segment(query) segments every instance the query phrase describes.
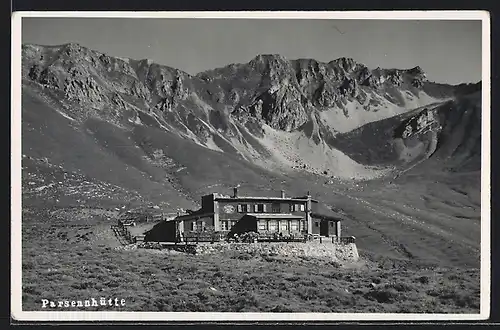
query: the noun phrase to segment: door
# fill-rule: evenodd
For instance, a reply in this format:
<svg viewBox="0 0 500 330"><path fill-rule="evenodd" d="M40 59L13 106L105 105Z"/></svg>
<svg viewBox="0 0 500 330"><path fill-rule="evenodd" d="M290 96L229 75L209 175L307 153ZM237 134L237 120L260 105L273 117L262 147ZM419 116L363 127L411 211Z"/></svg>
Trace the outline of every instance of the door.
<svg viewBox="0 0 500 330"><path fill-rule="evenodd" d="M329 225L328 221L321 221L320 224L320 235L322 236L329 237Z"/></svg>

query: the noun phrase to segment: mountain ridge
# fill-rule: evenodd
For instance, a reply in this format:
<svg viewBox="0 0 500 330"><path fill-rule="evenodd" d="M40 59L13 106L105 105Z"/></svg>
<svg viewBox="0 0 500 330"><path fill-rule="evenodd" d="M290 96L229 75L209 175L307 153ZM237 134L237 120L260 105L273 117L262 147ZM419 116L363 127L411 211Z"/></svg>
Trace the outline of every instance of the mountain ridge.
<svg viewBox="0 0 500 330"><path fill-rule="evenodd" d="M446 101L466 91L477 89L477 84L451 86L429 82L420 67L405 69L371 69L349 58L341 58L324 63L311 59L287 60L284 56L273 54L258 55L247 63L232 64L193 75L174 68L158 64L146 59L137 60L112 57L74 43L67 43L62 45L46 47L39 45L23 44L23 82L28 85L34 83L41 86L41 93L60 102L59 113L78 121L84 121L91 117L96 117L125 129L149 122L212 150L231 153L266 167L307 170L315 173L338 172L338 177L372 177L386 173L357 163L336 149L332 140L336 135L349 132L366 124L405 113L411 109ZM323 159L314 162L314 156Z"/></svg>

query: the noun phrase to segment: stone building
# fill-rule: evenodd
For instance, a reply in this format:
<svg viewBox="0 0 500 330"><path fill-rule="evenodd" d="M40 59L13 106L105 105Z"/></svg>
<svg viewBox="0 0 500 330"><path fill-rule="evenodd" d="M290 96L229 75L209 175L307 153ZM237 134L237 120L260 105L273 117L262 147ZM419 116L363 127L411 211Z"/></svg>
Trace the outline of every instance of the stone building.
<svg viewBox="0 0 500 330"><path fill-rule="evenodd" d="M284 190L278 197L248 196L241 196L236 186L232 196L227 196L216 193L203 196L201 208L188 214L178 216L174 219L171 228L176 228L177 235L181 237L194 236L198 233L209 232L219 232L222 237L230 233L240 233L252 231L261 234L277 234L289 236L303 236L309 234L326 237L333 236L341 237L341 217L332 213L330 214L318 213L319 203L309 194L299 197L286 197Z"/></svg>

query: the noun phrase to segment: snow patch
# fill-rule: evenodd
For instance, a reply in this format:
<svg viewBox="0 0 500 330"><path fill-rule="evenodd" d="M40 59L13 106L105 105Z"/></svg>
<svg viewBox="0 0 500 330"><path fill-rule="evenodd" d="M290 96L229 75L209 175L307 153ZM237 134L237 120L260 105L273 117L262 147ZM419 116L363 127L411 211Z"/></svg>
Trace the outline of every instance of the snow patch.
<svg viewBox="0 0 500 330"><path fill-rule="evenodd" d="M152 112L152 116L151 117L155 119L155 120L161 128L162 128L167 131L170 131L170 129L169 129L161 123L159 119L158 120L158 115L156 113Z"/></svg>
<svg viewBox="0 0 500 330"><path fill-rule="evenodd" d="M128 121L137 125L141 125L142 126L143 124L139 116L136 116L133 120L130 118L128 118Z"/></svg>
<svg viewBox="0 0 500 330"><path fill-rule="evenodd" d="M206 143L205 141L205 146L210 149L215 151L224 152L222 149L220 149L214 141L213 138L213 136L209 136L211 137L208 137Z"/></svg>
<svg viewBox="0 0 500 330"><path fill-rule="evenodd" d="M51 184L43 186L38 187L34 189L35 191L39 192L52 187L56 184L52 183Z"/></svg>
<svg viewBox="0 0 500 330"><path fill-rule="evenodd" d="M62 116L72 121L76 121L77 120L72 117L68 115L62 111L57 109L54 107L53 109L57 112Z"/></svg>
<svg viewBox="0 0 500 330"><path fill-rule="evenodd" d="M303 164L307 166L304 170L319 174L326 170L329 175L334 175L339 178L358 179L368 179L384 175L389 171L387 170L382 170L359 164L340 151L329 146L323 141L317 145L310 139L301 132L285 132L276 130L267 125L263 125L265 132L264 138L256 138L264 145L273 152L275 158L280 161L289 166L296 166L300 168Z"/></svg>
<svg viewBox="0 0 500 330"><path fill-rule="evenodd" d="M372 122L377 121L399 115L414 109L425 106L429 106L439 102L445 101L441 99L436 99L431 97L425 93L420 93L417 98L411 98L405 94L405 106L401 107L394 104L376 94L371 95L379 100L381 104L370 108L370 110L366 110L362 107L367 105L368 97L364 104L361 104L357 101L350 102L345 106L347 114L346 116L343 109L336 107L323 111L319 111L319 116L324 123L335 130L341 133L345 133Z"/></svg>
<svg viewBox="0 0 500 330"><path fill-rule="evenodd" d="M128 58L116 57L117 59L122 61L128 64L130 64L130 59Z"/></svg>

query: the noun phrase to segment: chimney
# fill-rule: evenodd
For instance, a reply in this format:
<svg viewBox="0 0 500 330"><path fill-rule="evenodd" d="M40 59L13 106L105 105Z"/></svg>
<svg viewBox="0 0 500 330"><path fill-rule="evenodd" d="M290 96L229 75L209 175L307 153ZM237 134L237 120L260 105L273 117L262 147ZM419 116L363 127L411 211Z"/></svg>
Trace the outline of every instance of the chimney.
<svg viewBox="0 0 500 330"><path fill-rule="evenodd" d="M285 191L283 190L281 190L281 198L285 198Z"/></svg>
<svg viewBox="0 0 500 330"><path fill-rule="evenodd" d="M238 185L234 187L233 190L233 198L238 198L238 191L239 185Z"/></svg>

